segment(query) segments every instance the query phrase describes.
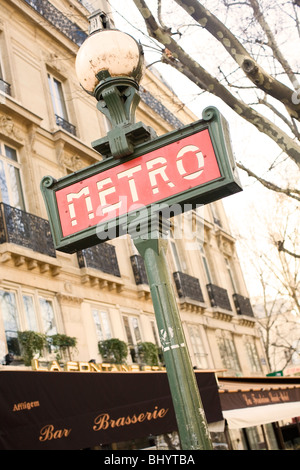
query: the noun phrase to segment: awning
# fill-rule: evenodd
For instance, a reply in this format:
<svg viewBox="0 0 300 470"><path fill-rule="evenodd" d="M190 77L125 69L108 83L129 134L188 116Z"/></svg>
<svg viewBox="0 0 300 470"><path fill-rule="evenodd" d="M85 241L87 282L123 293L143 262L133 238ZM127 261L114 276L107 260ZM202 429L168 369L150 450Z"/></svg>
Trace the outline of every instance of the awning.
<svg viewBox="0 0 300 470"><path fill-rule="evenodd" d="M291 418L300 417L300 378L293 377L289 378L285 377L267 377L259 378L219 378L219 390L223 417L226 419L229 429L235 429L249 427L278 421Z"/></svg>
<svg viewBox="0 0 300 470"><path fill-rule="evenodd" d="M147 436L163 434L177 429L176 421L166 372L103 372L99 373L23 371L0 371L0 450L73 450L92 447L101 444L124 441ZM196 377L207 421L212 424L223 420L215 374L211 372L196 372Z"/></svg>

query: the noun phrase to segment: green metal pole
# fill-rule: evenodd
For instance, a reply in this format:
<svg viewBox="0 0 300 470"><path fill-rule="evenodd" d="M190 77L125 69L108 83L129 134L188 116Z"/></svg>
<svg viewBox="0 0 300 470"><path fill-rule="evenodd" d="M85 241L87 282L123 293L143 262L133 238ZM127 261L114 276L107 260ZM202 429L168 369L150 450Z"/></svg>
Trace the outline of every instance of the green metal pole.
<svg viewBox="0 0 300 470"><path fill-rule="evenodd" d="M133 238L135 244L144 261L149 283L158 328L163 351L165 364L175 412L182 450L212 450L212 446L203 407L187 347L183 331L178 308L166 258L167 241L164 232L163 223L158 221L155 229L153 231L153 219L150 230L149 223L141 224L141 230L138 237Z"/></svg>

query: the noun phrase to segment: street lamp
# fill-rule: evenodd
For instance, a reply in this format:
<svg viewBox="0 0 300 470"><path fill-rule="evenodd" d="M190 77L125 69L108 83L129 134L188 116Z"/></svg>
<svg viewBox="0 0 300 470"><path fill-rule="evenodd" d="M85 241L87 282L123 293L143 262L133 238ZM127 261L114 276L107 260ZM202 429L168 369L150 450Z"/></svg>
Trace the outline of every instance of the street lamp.
<svg viewBox="0 0 300 470"><path fill-rule="evenodd" d="M91 24L90 34L79 50L76 62L76 73L83 89L98 100L97 108L109 118L112 128L105 137L91 144L106 160L112 157L119 159L133 154L135 147L144 141L154 139L155 132L140 122L135 124L135 112L140 98L138 94L139 82L143 73L143 54L141 46L129 35L116 30L111 30L103 27L103 12L96 12L90 20ZM128 230L129 234L134 233L133 240L145 263L157 323L164 354L164 358L180 436L182 448L186 450L211 450L211 443L200 397L199 392L183 332L179 311L166 258L167 241L165 237L170 224L157 213L151 214L147 212L140 220L140 234Z"/></svg>
<svg viewBox="0 0 300 470"><path fill-rule="evenodd" d="M104 158L112 156L116 158L126 157L132 153L135 145L151 138L153 131L142 123L135 123L135 112L140 100L138 92L139 84L144 72L144 57L141 45L130 35L115 29L109 29L102 12L97 11L91 16L90 21L89 35L79 50L75 63L77 77L83 89L89 94L93 95L98 101L97 107L109 119L112 128L105 138L96 141L91 144Z"/></svg>

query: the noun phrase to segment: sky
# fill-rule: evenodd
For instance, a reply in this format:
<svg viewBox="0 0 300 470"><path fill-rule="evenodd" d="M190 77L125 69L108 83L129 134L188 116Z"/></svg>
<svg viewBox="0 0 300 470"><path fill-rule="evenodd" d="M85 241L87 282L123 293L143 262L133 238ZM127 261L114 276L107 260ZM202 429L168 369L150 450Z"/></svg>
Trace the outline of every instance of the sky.
<svg viewBox="0 0 300 470"><path fill-rule="evenodd" d="M201 120L203 110L208 106L216 106L228 121L231 137L233 152L237 161L242 161L247 166L254 169L261 166L263 177L270 163L280 155L280 149L266 136L258 131L250 124L239 117L218 98L212 95L199 92L199 88L169 66L156 62L155 67L167 81L181 101ZM254 234L257 245L268 250L268 236L264 220L259 214L267 213L273 202L274 195L253 179L249 178L241 169L239 174L243 187L243 191L234 195L224 198L223 202L232 233L237 239L237 247L246 283L250 296L257 296L260 291L260 284L257 280L255 271L249 261L243 246L238 240L245 240ZM131 0L109 0L114 14L115 23L117 28L132 35L143 44L145 59L147 64L155 62L160 58L155 50L155 44L148 39L142 31L144 27L143 19ZM209 45L203 47L204 61L215 60L213 48ZM149 6L157 2L154 0L147 0ZM188 37L186 41L193 41L193 35Z"/></svg>

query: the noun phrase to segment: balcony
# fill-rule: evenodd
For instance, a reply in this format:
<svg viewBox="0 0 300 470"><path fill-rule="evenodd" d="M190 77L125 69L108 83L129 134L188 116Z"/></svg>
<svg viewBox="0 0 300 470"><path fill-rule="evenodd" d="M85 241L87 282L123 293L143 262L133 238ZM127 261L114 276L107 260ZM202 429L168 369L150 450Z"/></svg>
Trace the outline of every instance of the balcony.
<svg viewBox="0 0 300 470"><path fill-rule="evenodd" d="M50 271L52 275L57 275L60 271L60 265L56 258L56 252L54 246L49 223L48 221L39 217L26 212L3 203L0 203L0 263L13 262L15 266L27 265L28 270L39 268L42 273Z"/></svg>
<svg viewBox="0 0 300 470"><path fill-rule="evenodd" d="M138 293L139 297L143 296L146 300L150 299L150 290L147 275L143 258L139 255L134 255L130 257L130 259L132 268L136 285L137 285Z"/></svg>
<svg viewBox="0 0 300 470"><path fill-rule="evenodd" d="M236 309L238 314L240 315L244 315L252 317L254 317L254 315L251 304L249 298L243 296L239 294L233 294L233 298Z"/></svg>
<svg viewBox="0 0 300 470"><path fill-rule="evenodd" d="M239 294L233 294L233 298L236 310L239 317L239 323L243 323L244 325L253 326L254 326L255 322L254 314L252 308L250 301L250 299Z"/></svg>
<svg viewBox="0 0 300 470"><path fill-rule="evenodd" d="M216 285L212 284L207 284L207 289L210 300L211 305L214 310L214 316L227 321L231 321L233 315L231 306L227 290Z"/></svg>
<svg viewBox="0 0 300 470"><path fill-rule="evenodd" d="M13 243L51 257L56 257L56 252L54 246L50 229L49 222L46 220L0 202L0 243Z"/></svg>
<svg viewBox="0 0 300 470"><path fill-rule="evenodd" d="M131 263L135 280L137 286L138 285L144 285L142 284L148 285L148 280L147 276L144 262L143 258L139 255L134 255L130 257L130 259Z"/></svg>
<svg viewBox="0 0 300 470"><path fill-rule="evenodd" d="M2 92L7 95L11 96L11 85L3 80L3 79L0 78L0 92Z"/></svg>
<svg viewBox="0 0 300 470"><path fill-rule="evenodd" d="M121 277L115 248L113 245L107 243L103 243L92 247L82 250L77 253L79 266L81 268L90 268L99 270L105 273L110 274L114 276Z"/></svg>
<svg viewBox="0 0 300 470"><path fill-rule="evenodd" d="M116 289L118 292L122 290L123 284L120 278L121 278L115 247L108 243L101 243L101 244L82 250L77 253L78 263L81 269L82 279L82 283L90 283L93 287L98 286L101 288L107 287L109 290Z"/></svg>
<svg viewBox="0 0 300 470"><path fill-rule="evenodd" d="M173 276L179 299L181 307L192 310L197 310L199 311L204 308L204 299L201 288L200 284L199 279L182 272L174 272Z"/></svg>
<svg viewBox="0 0 300 470"><path fill-rule="evenodd" d="M86 39L87 35L79 26L74 23L66 16L59 10L47 0L23 0L30 6L43 17L58 30L61 32L79 46L81 46L85 39Z"/></svg>
<svg viewBox="0 0 300 470"><path fill-rule="evenodd" d="M61 117L57 115L55 115L56 124L63 129L71 134L76 137L76 127Z"/></svg>

